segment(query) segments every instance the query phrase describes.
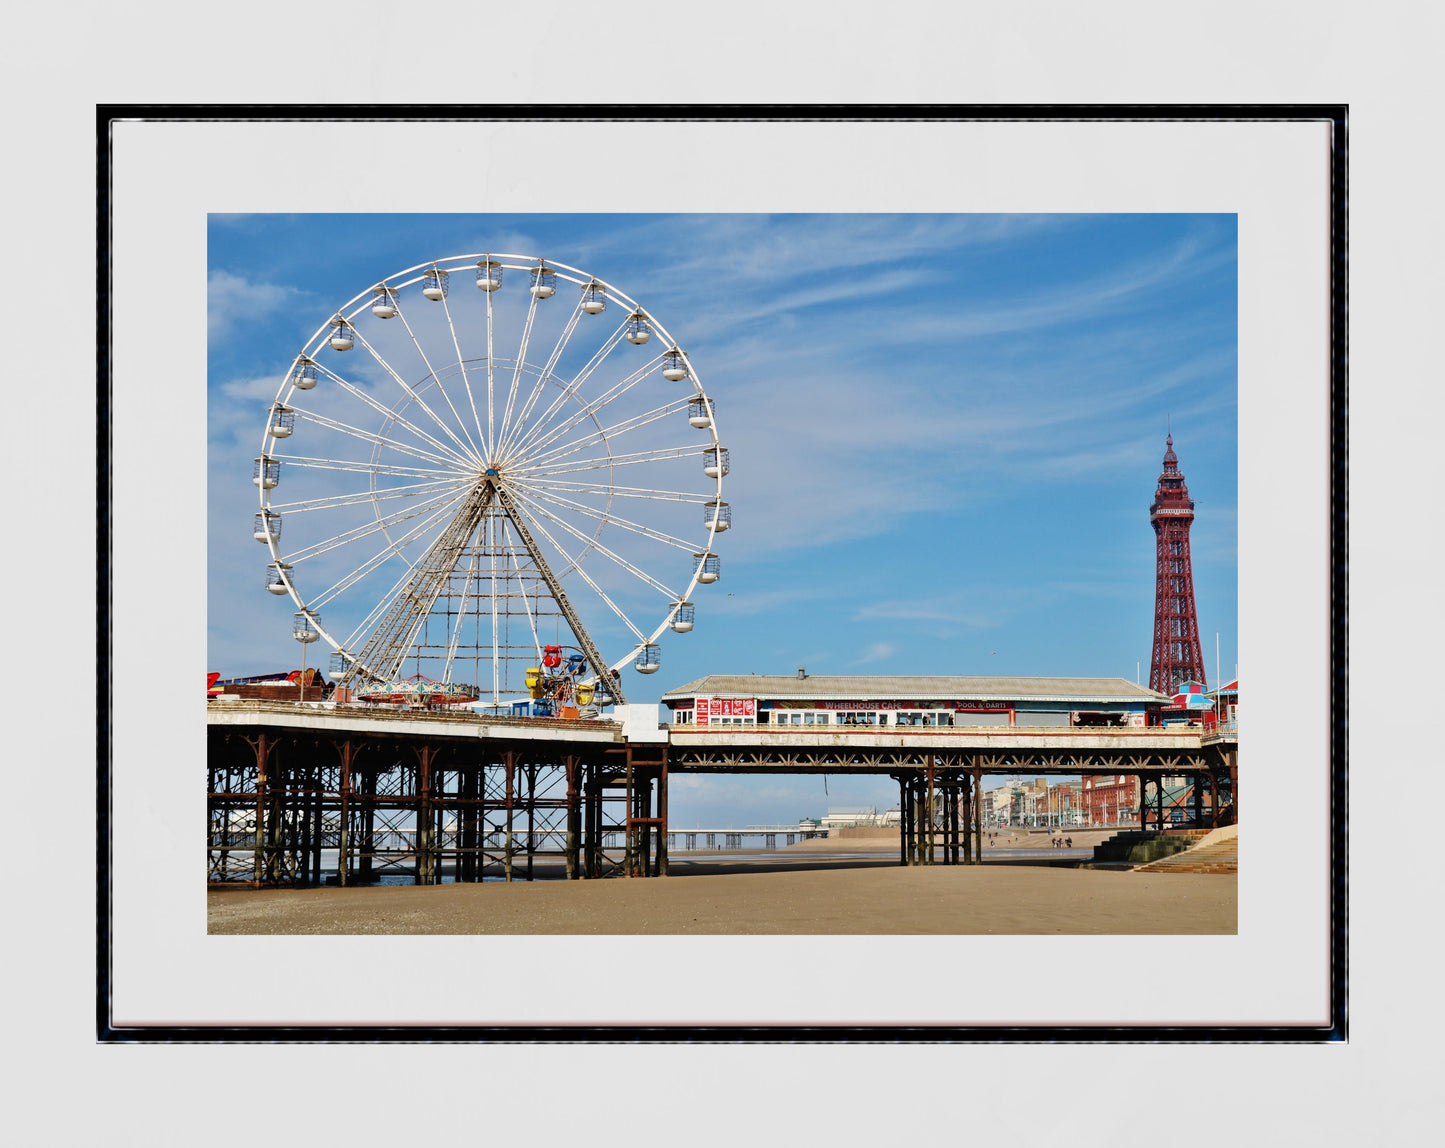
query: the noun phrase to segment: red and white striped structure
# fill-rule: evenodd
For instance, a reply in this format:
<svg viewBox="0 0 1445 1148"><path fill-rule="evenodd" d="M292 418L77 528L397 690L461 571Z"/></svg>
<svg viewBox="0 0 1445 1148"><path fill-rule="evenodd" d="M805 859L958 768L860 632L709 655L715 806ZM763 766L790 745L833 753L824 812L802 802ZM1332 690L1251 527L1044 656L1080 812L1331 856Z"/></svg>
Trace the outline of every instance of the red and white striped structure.
<svg viewBox="0 0 1445 1148"><path fill-rule="evenodd" d="M1189 536L1195 508L1179 468L1171 434L1167 438L1162 471L1150 511L1150 520L1155 532L1157 552L1155 617L1149 688L1170 695L1178 694L1180 682L1191 681L1206 684L1205 669L1199 640L1192 577Z"/></svg>

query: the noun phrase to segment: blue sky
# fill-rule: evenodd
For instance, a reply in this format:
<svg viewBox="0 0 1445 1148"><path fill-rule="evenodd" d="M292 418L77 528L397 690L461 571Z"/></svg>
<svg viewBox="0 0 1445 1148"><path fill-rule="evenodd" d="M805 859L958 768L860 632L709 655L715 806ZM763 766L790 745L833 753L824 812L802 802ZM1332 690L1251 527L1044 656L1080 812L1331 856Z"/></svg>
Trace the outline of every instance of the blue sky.
<svg viewBox="0 0 1445 1148"><path fill-rule="evenodd" d="M486 250L532 254L580 268L621 288L654 314L690 356L718 410L718 430L733 466L723 485L735 526L716 541L724 578L695 592L697 628L662 638L662 672L626 677L629 701L646 701L706 673L814 673L1081 675L1148 679L1155 552L1148 514L1169 427L1197 509L1192 539L1196 601L1209 677L1214 685L1216 630L1223 676L1233 676L1237 643L1236 225L1234 215L303 215L211 216L209 228L209 667L228 675L297 666L289 600L264 593L265 550L250 537L256 498L250 475L268 407L296 352L339 305L385 276L430 259ZM670 809L675 825L788 821L833 807L894 804L892 782L813 778L676 780Z"/></svg>

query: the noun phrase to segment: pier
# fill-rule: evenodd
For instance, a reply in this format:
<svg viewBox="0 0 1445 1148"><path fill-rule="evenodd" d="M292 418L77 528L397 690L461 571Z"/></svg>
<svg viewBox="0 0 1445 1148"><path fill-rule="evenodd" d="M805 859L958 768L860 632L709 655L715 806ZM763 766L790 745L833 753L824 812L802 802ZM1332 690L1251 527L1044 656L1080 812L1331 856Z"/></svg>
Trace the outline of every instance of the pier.
<svg viewBox="0 0 1445 1148"><path fill-rule="evenodd" d="M208 881L219 885L366 884L400 873L420 884L438 884L446 874L459 881L534 879L542 865L571 879L667 875L669 849L684 848L770 848L825 831L795 827L675 829L667 821L668 778L671 773L781 774L860 773L889 776L899 785L899 864L971 864L982 862L982 778L990 774L1127 774L1141 779L1140 825L1164 829L1164 779L1182 777L1194 780L1193 825L1238 813L1237 734L1189 728L1006 729L987 727L831 730L752 727L639 727L606 720L570 721L236 700L208 705Z"/></svg>

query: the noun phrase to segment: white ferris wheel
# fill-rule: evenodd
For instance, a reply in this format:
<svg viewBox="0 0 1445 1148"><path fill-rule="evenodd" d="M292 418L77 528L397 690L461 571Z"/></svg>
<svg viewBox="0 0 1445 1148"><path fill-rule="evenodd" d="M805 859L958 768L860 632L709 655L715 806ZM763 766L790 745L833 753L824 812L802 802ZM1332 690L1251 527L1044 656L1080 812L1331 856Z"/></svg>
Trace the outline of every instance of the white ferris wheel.
<svg viewBox="0 0 1445 1148"><path fill-rule="evenodd" d="M253 474L261 499L252 534L270 550L266 588L293 601L298 640L323 639L332 648L331 677L344 684L377 688L409 678L466 684L466 692L500 708L526 693L526 669L540 665L547 645L569 647L601 700L626 701L620 670L657 671L662 632L694 628L693 591L720 577L714 539L732 524L721 486L730 462L717 434L714 405L689 357L652 313L610 283L563 264L519 254L469 254L421 263L367 286L324 322L294 359L271 404Z"/></svg>

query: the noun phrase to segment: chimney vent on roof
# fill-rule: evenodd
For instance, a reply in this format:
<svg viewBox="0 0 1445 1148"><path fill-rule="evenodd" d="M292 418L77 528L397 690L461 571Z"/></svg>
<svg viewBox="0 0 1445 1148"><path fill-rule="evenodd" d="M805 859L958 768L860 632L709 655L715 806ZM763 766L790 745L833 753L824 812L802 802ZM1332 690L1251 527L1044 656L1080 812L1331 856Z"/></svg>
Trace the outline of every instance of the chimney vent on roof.
<svg viewBox="0 0 1445 1148"><path fill-rule="evenodd" d="M797 676L799 680L805 679L807 675L805 666L801 665L797 667Z"/></svg>

